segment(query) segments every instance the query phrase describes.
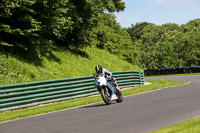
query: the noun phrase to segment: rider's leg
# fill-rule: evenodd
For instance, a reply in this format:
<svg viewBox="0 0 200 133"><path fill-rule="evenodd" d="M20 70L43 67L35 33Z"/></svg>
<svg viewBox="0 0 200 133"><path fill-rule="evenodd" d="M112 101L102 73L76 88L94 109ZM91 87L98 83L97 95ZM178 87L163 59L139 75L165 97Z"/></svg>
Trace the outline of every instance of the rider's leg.
<svg viewBox="0 0 200 133"><path fill-rule="evenodd" d="M107 85L110 89L112 93L111 96L111 100L116 100L117 98L117 96L115 95L113 86L108 82L107 81Z"/></svg>
<svg viewBox="0 0 200 133"><path fill-rule="evenodd" d="M114 89L112 85L108 82L106 83L108 84L106 84L111 91L112 94L114 94Z"/></svg>
<svg viewBox="0 0 200 133"><path fill-rule="evenodd" d="M99 84L95 79L95 84L97 88L97 89L100 93L100 88Z"/></svg>
<svg viewBox="0 0 200 133"><path fill-rule="evenodd" d="M117 83L114 77L112 77L112 79L116 88L119 90L121 89L119 88Z"/></svg>

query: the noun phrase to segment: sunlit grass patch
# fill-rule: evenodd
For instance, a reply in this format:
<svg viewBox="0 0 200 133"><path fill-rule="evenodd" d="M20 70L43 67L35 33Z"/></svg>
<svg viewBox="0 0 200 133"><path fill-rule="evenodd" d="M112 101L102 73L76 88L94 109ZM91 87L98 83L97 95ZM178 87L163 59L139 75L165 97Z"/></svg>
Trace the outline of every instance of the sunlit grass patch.
<svg viewBox="0 0 200 133"><path fill-rule="evenodd" d="M200 117L190 120L177 124L164 128L151 132L154 133L200 133Z"/></svg>

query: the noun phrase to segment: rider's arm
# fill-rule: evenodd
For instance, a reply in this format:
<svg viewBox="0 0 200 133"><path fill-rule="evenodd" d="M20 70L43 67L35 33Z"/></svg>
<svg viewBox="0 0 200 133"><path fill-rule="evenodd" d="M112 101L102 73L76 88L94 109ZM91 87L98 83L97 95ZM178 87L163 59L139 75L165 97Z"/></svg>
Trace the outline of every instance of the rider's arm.
<svg viewBox="0 0 200 133"><path fill-rule="evenodd" d="M112 74L108 69L104 69L106 75L107 74L108 76L112 76Z"/></svg>
<svg viewBox="0 0 200 133"><path fill-rule="evenodd" d="M97 78L97 73L95 71L94 75L95 81Z"/></svg>
<svg viewBox="0 0 200 133"><path fill-rule="evenodd" d="M111 79L112 75L112 74L108 69L104 69L105 76L107 79Z"/></svg>

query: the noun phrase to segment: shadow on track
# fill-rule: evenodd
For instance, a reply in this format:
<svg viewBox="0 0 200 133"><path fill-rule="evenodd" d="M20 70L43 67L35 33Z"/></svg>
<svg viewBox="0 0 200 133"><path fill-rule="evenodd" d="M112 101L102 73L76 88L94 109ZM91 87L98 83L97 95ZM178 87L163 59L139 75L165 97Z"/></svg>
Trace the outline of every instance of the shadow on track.
<svg viewBox="0 0 200 133"><path fill-rule="evenodd" d="M117 103L112 103L109 105L108 105L104 103L98 103L100 104L87 105L80 108L88 108L97 107L108 106L112 106L110 105L115 104Z"/></svg>

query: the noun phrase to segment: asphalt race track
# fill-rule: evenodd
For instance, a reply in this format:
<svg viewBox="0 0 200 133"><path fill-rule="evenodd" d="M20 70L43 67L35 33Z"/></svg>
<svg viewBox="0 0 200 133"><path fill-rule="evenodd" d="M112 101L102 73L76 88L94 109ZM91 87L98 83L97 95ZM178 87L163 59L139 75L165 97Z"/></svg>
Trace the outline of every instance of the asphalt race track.
<svg viewBox="0 0 200 133"><path fill-rule="evenodd" d="M177 123L193 118L200 116L200 76L184 76L180 77L164 77L164 80L184 80L191 81L191 83L184 85L166 88L136 95L125 97L123 103L114 103L110 105L106 105L102 102L72 109L41 115L0 123L0 133L145 133ZM148 78L146 80L159 80L162 78Z"/></svg>

